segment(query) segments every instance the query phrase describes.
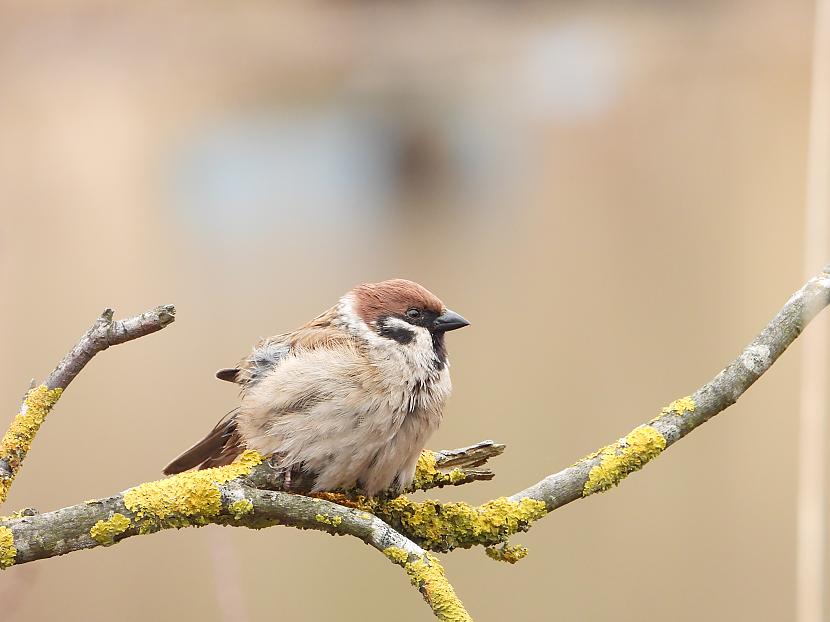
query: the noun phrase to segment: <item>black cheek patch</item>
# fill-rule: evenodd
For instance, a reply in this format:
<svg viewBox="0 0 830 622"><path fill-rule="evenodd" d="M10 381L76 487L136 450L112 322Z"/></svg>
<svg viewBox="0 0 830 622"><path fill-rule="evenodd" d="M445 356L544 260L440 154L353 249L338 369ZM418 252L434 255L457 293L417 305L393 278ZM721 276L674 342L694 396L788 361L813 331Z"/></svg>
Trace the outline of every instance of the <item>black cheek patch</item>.
<svg viewBox="0 0 830 622"><path fill-rule="evenodd" d="M391 339L403 345L406 345L412 342L415 338L415 332L407 328L398 326L381 325L378 330L378 334L383 337Z"/></svg>

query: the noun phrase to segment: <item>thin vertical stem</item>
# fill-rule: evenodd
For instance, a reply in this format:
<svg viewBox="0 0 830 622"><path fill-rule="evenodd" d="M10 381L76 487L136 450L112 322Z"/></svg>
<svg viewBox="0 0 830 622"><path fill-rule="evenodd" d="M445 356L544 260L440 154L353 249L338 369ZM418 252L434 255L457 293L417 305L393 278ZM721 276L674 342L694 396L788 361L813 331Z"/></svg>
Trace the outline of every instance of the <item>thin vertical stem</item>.
<svg viewBox="0 0 830 622"><path fill-rule="evenodd" d="M828 351L830 333L826 322L819 322L803 345L801 393L801 407L799 421L799 454L797 510L796 622L820 622L824 619L825 557L826 536L825 523L825 419L828 408ZM830 259L830 81L830 0L816 0L810 117L809 122L805 227L805 268L809 273Z"/></svg>

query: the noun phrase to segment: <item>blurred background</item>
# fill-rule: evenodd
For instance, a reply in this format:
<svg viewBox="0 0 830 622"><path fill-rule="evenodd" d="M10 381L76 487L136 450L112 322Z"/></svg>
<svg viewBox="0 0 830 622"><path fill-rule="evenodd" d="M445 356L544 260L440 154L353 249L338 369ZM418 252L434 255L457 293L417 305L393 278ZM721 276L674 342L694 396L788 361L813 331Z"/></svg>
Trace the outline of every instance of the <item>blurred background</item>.
<svg viewBox="0 0 830 622"><path fill-rule="evenodd" d="M123 318L164 302L177 304L177 322L161 333L102 353L73 383L43 429L4 509L62 507L159 477L161 468L236 404L235 389L212 378L215 370L236 362L259 337L290 330L325 309L354 284L400 276L423 282L474 325L449 337L455 392L431 448L452 448L490 437L508 445L493 481L432 494L477 503L518 490L627 432L709 379L734 357L803 282L804 203L814 3L807 1L459 3L303 2L31 2L3 0L0 9L0 381L6 427L32 377L42 379L105 306ZM475 620L790 620L795 614L797 423L802 342L798 342L740 402L612 492L567 506L512 540L530 547L530 556L515 566L492 562L479 549L442 556L449 576ZM426 620L430 612L399 570L355 539L279 528L262 531L212 527L165 533L11 569L0 576L4 620L199 620L230 622L269 620Z"/></svg>

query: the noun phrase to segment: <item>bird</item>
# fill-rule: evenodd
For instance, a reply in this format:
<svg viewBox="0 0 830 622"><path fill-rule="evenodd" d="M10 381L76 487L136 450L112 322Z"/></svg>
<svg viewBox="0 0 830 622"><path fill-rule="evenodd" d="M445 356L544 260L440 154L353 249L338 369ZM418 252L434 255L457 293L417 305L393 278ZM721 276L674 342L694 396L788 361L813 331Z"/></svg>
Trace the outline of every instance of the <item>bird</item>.
<svg viewBox="0 0 830 622"><path fill-rule="evenodd" d="M356 285L331 308L294 331L262 339L235 367L218 370L217 378L240 385L240 405L221 419L206 437L181 454L162 470L167 475L230 464L247 449L270 457L271 464L285 474L288 486L292 472L313 478L312 492L358 489L370 497L384 491L400 491L411 485L421 451L442 420L443 409L452 389L445 333L470 325L464 317L446 307L438 297L419 284L403 278Z"/></svg>

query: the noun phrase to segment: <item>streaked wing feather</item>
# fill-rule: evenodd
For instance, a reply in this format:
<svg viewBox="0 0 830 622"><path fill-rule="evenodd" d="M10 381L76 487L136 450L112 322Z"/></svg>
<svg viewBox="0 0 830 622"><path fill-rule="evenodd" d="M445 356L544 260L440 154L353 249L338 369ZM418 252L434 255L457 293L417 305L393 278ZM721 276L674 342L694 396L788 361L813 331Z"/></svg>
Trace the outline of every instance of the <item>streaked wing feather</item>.
<svg viewBox="0 0 830 622"><path fill-rule="evenodd" d="M243 448L236 430L235 416L238 409L235 408L224 416L204 438L182 453L163 469L163 473L167 475L179 473L195 467L217 466L230 463L242 452Z"/></svg>

